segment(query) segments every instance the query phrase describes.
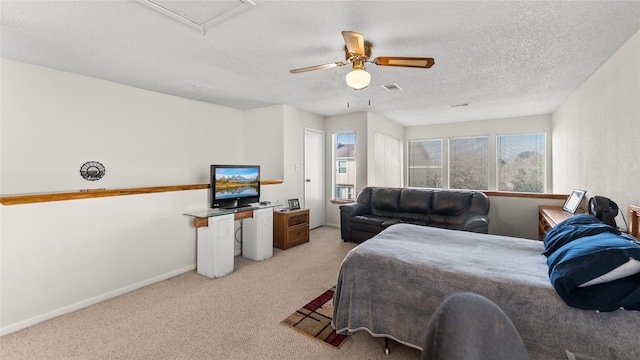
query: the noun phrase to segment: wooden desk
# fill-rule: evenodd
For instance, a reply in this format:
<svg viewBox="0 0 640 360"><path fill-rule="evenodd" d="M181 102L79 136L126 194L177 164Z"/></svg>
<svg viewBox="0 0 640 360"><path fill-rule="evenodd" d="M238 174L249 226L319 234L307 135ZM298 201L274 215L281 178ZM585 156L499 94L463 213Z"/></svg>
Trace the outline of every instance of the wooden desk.
<svg viewBox="0 0 640 360"><path fill-rule="evenodd" d="M629 221L628 228L628 233L640 240L640 206L633 205L629 205L627 209Z"/></svg>
<svg viewBox="0 0 640 360"><path fill-rule="evenodd" d="M538 225L539 232L538 239L543 240L548 231L559 223L575 215L584 213L582 209L578 209L575 214L565 211L561 207L553 206L549 206L539 205L539 227Z"/></svg>

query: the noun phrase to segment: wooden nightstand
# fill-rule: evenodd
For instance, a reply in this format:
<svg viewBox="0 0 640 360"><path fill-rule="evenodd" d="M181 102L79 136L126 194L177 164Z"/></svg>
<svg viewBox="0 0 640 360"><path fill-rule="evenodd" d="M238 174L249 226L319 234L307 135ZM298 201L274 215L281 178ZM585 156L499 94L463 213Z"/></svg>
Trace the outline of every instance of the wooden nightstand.
<svg viewBox="0 0 640 360"><path fill-rule="evenodd" d="M539 205L539 240L543 240L548 231L554 227L559 223L575 215L583 213L584 212L580 209L574 214L563 210L562 207L552 206L547 206Z"/></svg>
<svg viewBox="0 0 640 360"><path fill-rule="evenodd" d="M285 250L289 248L309 241L309 209L301 209L299 210L292 210L284 212L278 211L274 211L273 224L273 237L274 247Z"/></svg>

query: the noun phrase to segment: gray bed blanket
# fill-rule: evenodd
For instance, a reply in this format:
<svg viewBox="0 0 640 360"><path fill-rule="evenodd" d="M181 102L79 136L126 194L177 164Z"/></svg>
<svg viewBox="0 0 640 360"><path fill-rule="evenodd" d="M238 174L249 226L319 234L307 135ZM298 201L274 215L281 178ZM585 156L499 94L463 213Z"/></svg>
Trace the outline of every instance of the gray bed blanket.
<svg viewBox="0 0 640 360"><path fill-rule="evenodd" d="M640 359L640 311L621 310L601 313L573 308L565 304L549 282L546 258L542 255L543 243L539 241L404 224L392 226L350 251L345 258L340 269L334 300L333 327L341 334L364 330L375 336L384 336L421 350L432 314L443 300L454 293L471 292L485 296L503 309L518 330L532 359L566 359L565 350L602 359Z"/></svg>

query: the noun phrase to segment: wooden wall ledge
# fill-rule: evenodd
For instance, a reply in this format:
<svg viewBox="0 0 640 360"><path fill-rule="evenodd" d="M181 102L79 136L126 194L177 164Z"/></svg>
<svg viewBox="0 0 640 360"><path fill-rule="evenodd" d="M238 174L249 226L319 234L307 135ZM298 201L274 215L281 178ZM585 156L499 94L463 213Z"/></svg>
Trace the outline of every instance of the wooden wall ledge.
<svg viewBox="0 0 640 360"><path fill-rule="evenodd" d="M13 205L46 202L94 198L116 196L143 194L178 191L208 189L211 184L194 184L192 185L187 185L165 186L137 188L111 189L93 189L55 193L28 194L22 195L9 195L0 197L0 203L4 205ZM263 180L260 185L267 185L282 184L284 180Z"/></svg>
<svg viewBox="0 0 640 360"><path fill-rule="evenodd" d="M492 197L506 197L527 198L550 199L557 200L561 200L565 201L569 194L558 194L536 193L515 192L499 191L483 191L487 196Z"/></svg>
<svg viewBox="0 0 640 360"><path fill-rule="evenodd" d="M551 199L554 200L566 200L568 196L567 194L558 194L536 193L510 192L501 191L480 191L491 197L503 197L526 198ZM331 203L340 205L355 202L355 200L330 200ZM446 189L433 189L436 190L448 190Z"/></svg>

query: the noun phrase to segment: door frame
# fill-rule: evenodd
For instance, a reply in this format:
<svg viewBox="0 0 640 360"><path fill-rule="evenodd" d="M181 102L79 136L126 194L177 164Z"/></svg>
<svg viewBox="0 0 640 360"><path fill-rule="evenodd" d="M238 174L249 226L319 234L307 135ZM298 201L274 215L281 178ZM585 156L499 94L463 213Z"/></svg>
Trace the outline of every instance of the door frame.
<svg viewBox="0 0 640 360"><path fill-rule="evenodd" d="M310 209L310 228L320 227L325 225L326 213L325 215L326 207L326 196L325 181L326 175L325 158L326 139L324 130L317 129L308 127L304 127L304 168L303 189L305 201L304 203L306 208ZM307 160L308 153L307 152L307 136L308 132L312 132L321 135L322 139L322 148L319 152L320 162L319 164L320 168L320 177L314 186L318 186L321 193L321 207L311 208L307 190L308 179L307 174L309 164Z"/></svg>

